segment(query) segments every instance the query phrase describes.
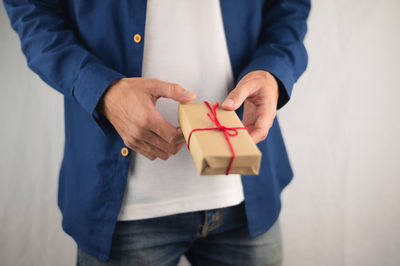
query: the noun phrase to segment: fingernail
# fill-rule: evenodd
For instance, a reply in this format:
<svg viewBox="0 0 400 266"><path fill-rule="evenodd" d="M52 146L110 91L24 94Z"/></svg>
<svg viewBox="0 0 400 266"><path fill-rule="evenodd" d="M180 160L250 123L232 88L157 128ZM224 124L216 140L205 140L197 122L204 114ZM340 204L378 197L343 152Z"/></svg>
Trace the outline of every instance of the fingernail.
<svg viewBox="0 0 400 266"><path fill-rule="evenodd" d="M195 94L194 93L189 91L185 91L183 95L183 97L188 99L192 98Z"/></svg>
<svg viewBox="0 0 400 266"><path fill-rule="evenodd" d="M226 99L223 103L223 105L229 107L233 107L234 105L234 101L231 99Z"/></svg>

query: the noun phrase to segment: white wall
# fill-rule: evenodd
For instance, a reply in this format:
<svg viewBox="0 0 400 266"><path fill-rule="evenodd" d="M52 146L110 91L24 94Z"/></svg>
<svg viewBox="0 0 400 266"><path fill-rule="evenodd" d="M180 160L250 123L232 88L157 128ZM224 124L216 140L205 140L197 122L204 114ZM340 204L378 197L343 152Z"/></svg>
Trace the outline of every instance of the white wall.
<svg viewBox="0 0 400 266"><path fill-rule="evenodd" d="M16 34L12 31L1 0L0 10L0 144L0 265L9 266L41 265L45 266L56 265L73 265L76 251L74 242L61 230L61 216L57 206L57 194L58 174L61 163L64 142L63 107L63 100L61 94L50 88L28 69L25 59L21 53L19 41Z"/></svg>
<svg viewBox="0 0 400 266"><path fill-rule="evenodd" d="M400 117L398 77L400 73L400 0L375 1L369 0L319 0L314 2L309 22L309 31L306 41L310 56L309 68L295 88L291 101L279 114L295 174L295 179L283 193L282 223L285 246L285 266L331 266L343 265L350 266L400 265L400 196L397 191L400 187ZM63 105L61 95L46 85L27 68L16 34L11 30L3 6L0 5L0 187L0 265L75 265L76 245L61 229L61 217L56 204L58 174L64 142L63 123Z"/></svg>

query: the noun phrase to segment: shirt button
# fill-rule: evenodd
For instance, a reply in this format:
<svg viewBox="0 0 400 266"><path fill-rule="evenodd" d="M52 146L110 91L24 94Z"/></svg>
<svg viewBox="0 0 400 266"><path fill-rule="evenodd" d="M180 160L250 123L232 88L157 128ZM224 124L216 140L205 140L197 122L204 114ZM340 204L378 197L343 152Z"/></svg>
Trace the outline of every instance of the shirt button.
<svg viewBox="0 0 400 266"><path fill-rule="evenodd" d="M134 42L136 43L140 43L142 39L142 36L139 34L135 34L133 40L134 38Z"/></svg>
<svg viewBox="0 0 400 266"><path fill-rule="evenodd" d="M121 153L123 157L124 155L124 157L128 156L129 152L128 148L124 147L121 149Z"/></svg>

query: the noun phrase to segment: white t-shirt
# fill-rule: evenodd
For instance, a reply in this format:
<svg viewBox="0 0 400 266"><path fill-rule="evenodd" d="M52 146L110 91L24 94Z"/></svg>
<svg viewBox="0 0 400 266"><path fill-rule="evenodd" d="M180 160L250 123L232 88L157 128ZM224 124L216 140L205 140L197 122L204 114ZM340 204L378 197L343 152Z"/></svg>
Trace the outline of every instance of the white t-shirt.
<svg viewBox="0 0 400 266"><path fill-rule="evenodd" d="M217 101L222 102L226 96L229 88L233 87L233 76L225 38L222 17L219 0L148 0L144 44L143 77L157 78L163 80L180 84L186 89L195 92L198 98L194 101ZM199 175L189 151L185 146L176 154L165 160L157 159L152 161L138 153L133 155L129 171L127 184L123 201L118 220L134 220L157 217L186 212L211 209L236 205L244 200L243 190L240 175L225 175L203 176ZM177 119L177 109L178 103L169 99L161 98L157 101L156 108L166 120L175 126L179 125Z"/></svg>

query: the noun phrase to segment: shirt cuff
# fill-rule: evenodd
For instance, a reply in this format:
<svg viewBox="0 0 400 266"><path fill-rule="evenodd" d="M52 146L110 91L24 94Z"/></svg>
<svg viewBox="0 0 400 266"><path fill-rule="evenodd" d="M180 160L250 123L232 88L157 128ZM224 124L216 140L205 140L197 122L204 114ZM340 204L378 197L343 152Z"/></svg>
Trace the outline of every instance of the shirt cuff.
<svg viewBox="0 0 400 266"><path fill-rule="evenodd" d="M237 82L238 82L248 73L252 71L259 70L263 70L268 72L272 74L277 80L279 92L279 95L277 107L278 111L282 107L289 101L294 83L293 74L291 69L282 58L278 57L273 57L263 56L252 60L240 73L238 77Z"/></svg>
<svg viewBox="0 0 400 266"><path fill-rule="evenodd" d="M105 117L98 112L96 108L100 100L105 92L108 88L110 84L117 80L126 77L118 72L108 67L101 63L97 62L88 62L81 70L78 77L75 82L73 93L74 97L77 101L91 116L103 132L105 135L106 129L106 121Z"/></svg>

